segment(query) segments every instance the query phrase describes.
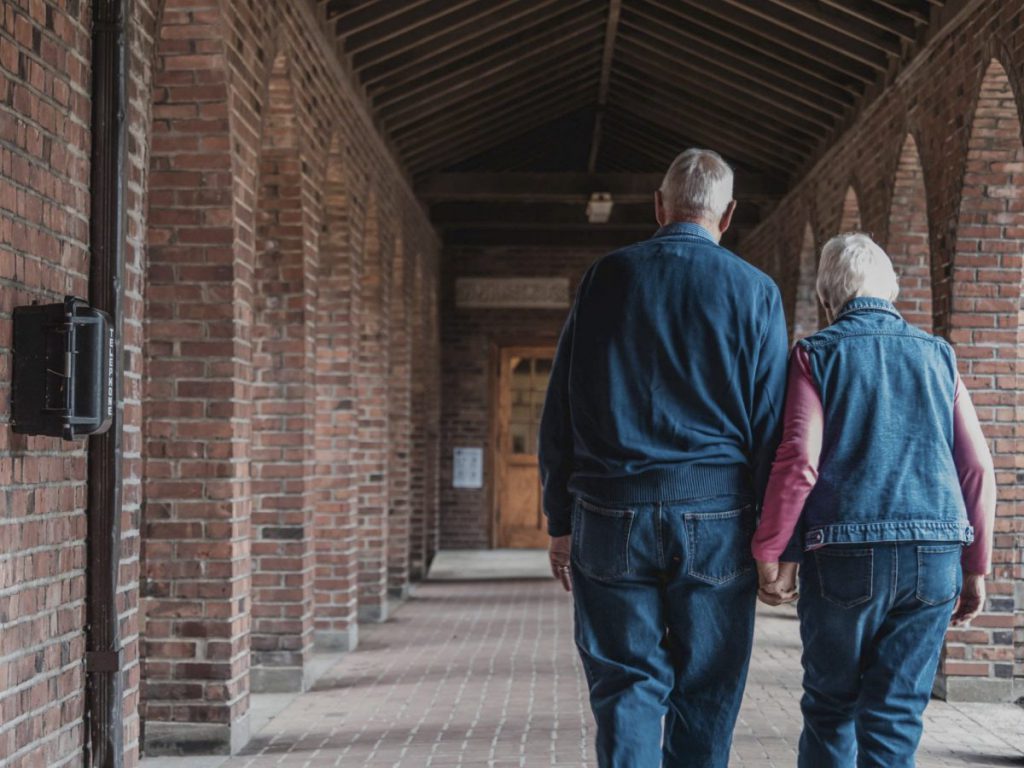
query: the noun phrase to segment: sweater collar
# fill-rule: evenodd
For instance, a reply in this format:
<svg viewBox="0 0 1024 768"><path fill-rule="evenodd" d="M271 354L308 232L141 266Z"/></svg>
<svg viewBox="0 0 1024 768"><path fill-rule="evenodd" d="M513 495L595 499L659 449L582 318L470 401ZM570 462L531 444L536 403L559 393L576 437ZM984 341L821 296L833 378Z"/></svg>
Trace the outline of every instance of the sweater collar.
<svg viewBox="0 0 1024 768"><path fill-rule="evenodd" d="M699 237L710 241L715 242L714 238L710 232L698 224L690 222L673 222L659 228L653 237L660 237L686 235Z"/></svg>
<svg viewBox="0 0 1024 768"><path fill-rule="evenodd" d="M877 297L857 297L847 302L843 307L836 317L836 320L848 314L859 311L878 311L887 313L898 317L902 316L891 302Z"/></svg>

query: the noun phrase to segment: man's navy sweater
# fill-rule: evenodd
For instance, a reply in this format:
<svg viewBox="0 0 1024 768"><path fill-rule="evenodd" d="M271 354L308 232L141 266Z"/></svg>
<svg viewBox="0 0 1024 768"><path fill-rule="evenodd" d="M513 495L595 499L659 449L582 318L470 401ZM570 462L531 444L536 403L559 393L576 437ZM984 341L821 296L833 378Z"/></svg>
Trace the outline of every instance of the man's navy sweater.
<svg viewBox="0 0 1024 768"><path fill-rule="evenodd" d="M716 243L707 231L695 224L674 223L660 229L652 239L618 250L597 261L584 276L558 346L541 423L539 456L549 534L556 536L570 533L573 495L617 505L683 500L732 493L751 493L760 502L778 441L785 390L788 338L779 290L769 277Z"/></svg>

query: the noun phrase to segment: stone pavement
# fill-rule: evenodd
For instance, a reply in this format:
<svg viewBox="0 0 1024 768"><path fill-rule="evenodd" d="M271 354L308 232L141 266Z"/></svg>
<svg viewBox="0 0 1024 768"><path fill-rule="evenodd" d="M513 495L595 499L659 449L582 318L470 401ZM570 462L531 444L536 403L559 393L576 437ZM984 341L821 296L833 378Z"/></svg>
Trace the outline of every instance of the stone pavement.
<svg viewBox="0 0 1024 768"><path fill-rule="evenodd" d="M360 649L344 657L306 694L298 696L257 734L241 756L201 763L219 768L312 768L373 766L411 768L462 766L595 766L591 745L593 726L587 705L584 678L572 644L572 602L550 581L425 583L385 625L363 625ZM795 610L764 608L759 615L756 647L748 688L736 734L732 766L793 766L799 729L799 648ZM943 766L1024 766L1024 711L1009 705L953 705L937 701L930 705L919 764L923 768ZM143 761L145 768L200 765L195 759Z"/></svg>

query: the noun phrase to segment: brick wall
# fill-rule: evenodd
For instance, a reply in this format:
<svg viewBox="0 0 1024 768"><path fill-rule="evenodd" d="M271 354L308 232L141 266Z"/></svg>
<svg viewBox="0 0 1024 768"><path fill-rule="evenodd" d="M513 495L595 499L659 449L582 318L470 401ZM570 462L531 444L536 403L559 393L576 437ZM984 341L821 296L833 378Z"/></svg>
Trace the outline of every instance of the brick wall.
<svg viewBox="0 0 1024 768"><path fill-rule="evenodd" d="M487 548L491 546L493 474L492 468L491 431L493 401L491 390L496 372L496 352L499 347L556 343L567 314L567 310L461 309L455 306L454 288L457 277L568 277L572 296L586 268L606 251L565 249L487 248L452 248L446 250L442 297L442 387L444 394L441 419L441 505L442 511L440 542L442 548ZM484 489L452 489L452 450L457 446L484 447Z"/></svg>
<svg viewBox="0 0 1024 768"><path fill-rule="evenodd" d="M415 494L398 484L396 511L419 529L421 558L437 511L436 479L439 360L436 340L418 355L416 392L426 417L417 433L404 406L393 429L400 440L416 435L412 449L391 452L386 429L374 445L358 443L360 392L386 393L380 413L387 419L389 374L400 393L413 364L363 372L360 333L372 327L386 344L392 322L437 331L437 240L389 147L377 132L310 3L183 0L134 1L129 22L129 139L125 292L124 513L119 602L124 650L126 763L138 763L142 712L147 750L238 747L244 741L253 663L268 687L304 685L313 639L328 649L355 646L359 548L371 552L386 588L389 542L357 538L360 522L386 530L388 492L368 504L352 468L361 450L374 450L381 475L402 461L418 479ZM79 765L82 751L86 485L84 443L19 437L9 431L11 309L21 304L87 294L90 120L89 2L10 2L0 10L0 534L0 766ZM371 306L362 302L364 250L380 255L379 280L389 279L395 253L401 253L401 293ZM407 542L392 548L392 586L401 592ZM364 238L371 177L379 214L375 237Z"/></svg>
<svg viewBox="0 0 1024 768"><path fill-rule="evenodd" d="M793 316L807 313L795 304L796 297L808 295L798 267L805 228L809 223L818 244L850 225L853 214L850 190L856 190L861 226L888 247L902 275L902 309L918 323L948 337L956 347L962 373L971 391L993 451L1000 489L994 566L985 613L968 628L949 632L939 686L951 698L1009 699L1022 696L1024 685L1024 514L1021 473L1024 468L1024 401L1021 389L1021 356L1022 200L1021 87L1024 82L1024 30L1019 23L1020 3L984 2L956 23L948 36L936 42L816 164L763 225L741 242L739 253L776 275Z"/></svg>

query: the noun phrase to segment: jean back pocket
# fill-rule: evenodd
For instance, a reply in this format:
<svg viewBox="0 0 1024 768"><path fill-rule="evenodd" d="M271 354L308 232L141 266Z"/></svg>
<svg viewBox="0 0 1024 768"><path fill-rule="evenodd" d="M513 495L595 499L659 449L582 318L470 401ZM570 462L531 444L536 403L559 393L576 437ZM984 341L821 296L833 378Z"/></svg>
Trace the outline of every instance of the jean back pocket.
<svg viewBox="0 0 1024 768"><path fill-rule="evenodd" d="M961 544L941 544L939 545L922 545L917 547L917 581L916 596L918 600L927 605L937 605L951 601L957 596L961 587L960 578Z"/></svg>
<svg viewBox="0 0 1024 768"><path fill-rule="evenodd" d="M711 585L722 585L753 569L753 561L750 546L753 530L753 509L748 505L740 508L721 512L685 513L684 518L686 527L688 575Z"/></svg>
<svg viewBox="0 0 1024 768"><path fill-rule="evenodd" d="M829 546L814 551L815 565L818 575L821 594L823 598L843 608L853 607L864 603L871 599L873 592L873 550L869 548L850 548L842 546Z"/></svg>
<svg viewBox="0 0 1024 768"><path fill-rule="evenodd" d="M577 567L587 575L600 580L615 580L630 574L629 538L636 511L632 509L603 507L582 499L577 499L574 510L572 554Z"/></svg>

